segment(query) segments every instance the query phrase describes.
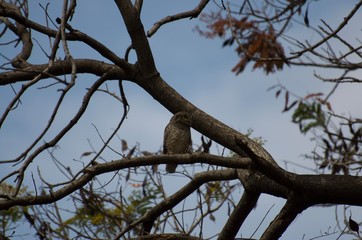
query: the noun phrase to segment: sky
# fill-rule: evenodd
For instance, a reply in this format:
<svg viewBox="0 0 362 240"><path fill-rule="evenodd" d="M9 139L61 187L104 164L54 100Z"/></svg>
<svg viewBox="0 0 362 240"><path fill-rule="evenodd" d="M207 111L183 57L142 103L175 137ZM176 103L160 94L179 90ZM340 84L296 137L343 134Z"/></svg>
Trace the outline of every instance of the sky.
<svg viewBox="0 0 362 240"><path fill-rule="evenodd" d="M298 126L292 123L290 113L282 113L283 99L275 99L275 91L267 91L271 86L280 83L301 96L311 92L328 92L333 86L315 80L313 73L331 74L324 69L286 68L282 71L267 76L260 70L253 70L249 67L237 77L231 70L238 60L233 48L221 48L222 40L211 40L203 38L195 31L195 27L202 24L196 19L184 19L164 26L149 40L157 67L163 79L192 103L212 116L237 130L245 133L251 127L254 131L254 136L262 136L266 142L264 146L280 165L290 171L301 173L313 173L290 163L285 165L286 161L313 168L313 164L301 156L311 152L315 146L308 135L300 134ZM12 112L0 131L0 150L2 159L9 159L25 149L48 121L48 117L55 103L56 88L41 90L33 89L22 98L22 103L17 110ZM139 143L142 150L157 152L162 146L163 130L172 115L144 91L134 84L128 82L124 84L126 95L131 108L127 120L118 135L132 145ZM79 158L82 153L90 150L88 138L95 147L100 147L101 142L93 125L105 136L109 135L117 124L122 113L120 104L104 94L98 92L96 100L92 102L84 117L67 137L60 142L60 151L56 153L67 163L72 163L74 158ZM130 42L119 13L113 1L102 1L88 0L78 2L75 16L71 23L74 29L79 29L100 41L122 57ZM315 207L303 212L284 234L282 239L309 239L327 231L328 227L335 225L334 207L320 208ZM311 26L316 27L321 24L320 19L325 19L331 26L336 27L356 1L314 1L309 7L309 18ZM149 1L145 0L143 8L142 19L146 30L162 17L191 9L195 6L195 1L157 0ZM331 99L334 110L347 116L362 116L360 86L352 85L340 86ZM55 131L63 127L81 104L81 96L94 80L94 76L84 75L77 78L79 86L72 90L60 112L61 118L55 122L54 131L46 136L47 140L51 139ZM276 204L264 224L264 229L282 205L283 201L264 195L250 218L258 223L265 213L274 203ZM77 43L70 43L70 49L74 58L101 58L97 53ZM312 43L318 41L319 37L304 26L296 24L288 31L295 36L300 37ZM53 165L46 161L47 155L41 155L39 161L31 166L35 173L37 165L43 172L45 178L54 179ZM360 18L350 22L344 36L350 36L351 42L361 37ZM0 111L4 110L14 93L9 86L2 86L0 90ZM47 1L32 1L30 19L44 21L44 15L38 3L45 5ZM50 3L49 10L54 17L60 16L61 6L60 1ZM39 54L31 58L31 63L43 63L44 57L39 46L35 43L34 48ZM249 219L243 229L244 236L250 235L255 229L255 222ZM0 51L7 56L13 56L17 50L1 47ZM0 167L0 176L16 168L9 165ZM192 131L194 142L198 142L201 134ZM117 91L117 82L107 85L112 91ZM38 37L39 43L48 46L48 40ZM205 10L209 11L216 8L212 1ZM112 141L113 147L121 147L119 141ZM336 234L331 237L322 239L336 239Z"/></svg>

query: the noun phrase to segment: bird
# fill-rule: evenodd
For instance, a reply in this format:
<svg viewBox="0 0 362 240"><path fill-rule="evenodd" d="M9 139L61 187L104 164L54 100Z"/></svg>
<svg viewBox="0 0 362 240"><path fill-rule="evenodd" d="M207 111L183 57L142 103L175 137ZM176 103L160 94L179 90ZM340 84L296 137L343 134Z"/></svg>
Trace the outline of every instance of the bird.
<svg viewBox="0 0 362 240"><path fill-rule="evenodd" d="M170 120L170 121L165 128L164 132L163 151L164 154L175 154L190 153L192 145L191 136L191 131L190 129L192 121L192 117L189 113L181 111L175 114ZM178 164L166 164L166 173L174 173L176 170Z"/></svg>

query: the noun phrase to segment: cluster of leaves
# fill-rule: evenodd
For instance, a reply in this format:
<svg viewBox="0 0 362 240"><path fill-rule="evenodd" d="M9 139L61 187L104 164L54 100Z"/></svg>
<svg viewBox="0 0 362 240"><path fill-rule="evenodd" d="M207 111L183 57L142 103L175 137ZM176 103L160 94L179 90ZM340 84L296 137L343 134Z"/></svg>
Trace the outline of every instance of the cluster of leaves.
<svg viewBox="0 0 362 240"><path fill-rule="evenodd" d="M313 156L307 156L315 161L319 169L329 169L332 174L342 173L346 175L351 174L351 170L355 170L357 174L361 168L361 158L362 154L360 147L362 140L362 124L361 120L342 117L335 114L332 109L331 103L322 98L323 93L312 93L302 98L294 97L297 99L290 103L290 92L281 86L276 92L276 98L284 91L285 100L283 112L293 110L292 121L298 125L300 130L303 134L312 133L316 141L321 152L317 150L313 151Z"/></svg>
<svg viewBox="0 0 362 240"><path fill-rule="evenodd" d="M97 192L92 184L79 190L71 196L74 207L68 202L66 207L60 207L56 204L49 206L38 207L34 206L27 206L23 207L19 206L13 207L6 211L1 211L0 216L1 232L7 236L12 236L20 233L16 230L17 226L22 222L27 222L40 239L50 239L52 237L61 239L66 236L76 235L81 236L97 236L100 238L113 238L123 228L142 216L161 199L161 192L154 185L146 181L146 184L128 184L134 189L124 197L123 194L119 194L119 199L115 198L116 193L104 192L102 189ZM140 228L135 228L133 231L135 235L139 235ZM68 214L61 213L63 208L65 208ZM65 217L71 212L71 217ZM24 194L26 189L21 189ZM71 209L75 209L73 213Z"/></svg>
<svg viewBox="0 0 362 240"><path fill-rule="evenodd" d="M219 13L202 14L200 20L206 24L206 32L197 27L198 32L203 36L209 38L213 38L217 37L226 38L223 43L223 46L231 46L235 44L237 45L235 50L240 58L239 62L231 70L237 74L238 74L244 71L245 68L249 63L254 62L253 69L263 69L266 74L272 73L278 70L282 70L285 63L288 63L285 57L283 48L280 42L277 40L278 36L271 25L266 29L261 29L258 22L249 20L248 17L242 17L241 19L237 19L228 15L222 15L220 11Z"/></svg>
<svg viewBox="0 0 362 240"><path fill-rule="evenodd" d="M300 131L305 135L310 129L318 127L326 127L328 123L325 110L322 109L322 105L327 106L329 111L331 110L330 103L322 100L319 96L323 95L322 93L310 94L298 101L297 100L292 103L288 106L288 91L286 91L285 100L285 106L284 111L288 111L292 107L298 102L298 105L292 115L292 121L299 125ZM308 99L312 99L312 101L308 101Z"/></svg>
<svg viewBox="0 0 362 240"><path fill-rule="evenodd" d="M69 227L73 226L79 229L85 229L85 226L92 226L94 232L99 236L107 237L116 235L120 229L128 225L142 216L149 210L160 197L160 192L152 185L149 183L141 186L138 184L130 184L134 188L126 197L120 196L120 199L112 199L101 193L95 193L91 187L88 190L80 189L78 194L80 197L81 206L78 206L74 215L63 223ZM136 228L134 231L135 236L139 234L140 229Z"/></svg>

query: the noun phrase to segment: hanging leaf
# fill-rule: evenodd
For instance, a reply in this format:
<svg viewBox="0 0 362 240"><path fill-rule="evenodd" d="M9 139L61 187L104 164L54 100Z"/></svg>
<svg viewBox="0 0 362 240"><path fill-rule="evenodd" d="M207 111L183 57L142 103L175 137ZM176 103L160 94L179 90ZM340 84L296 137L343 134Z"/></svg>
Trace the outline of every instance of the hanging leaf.
<svg viewBox="0 0 362 240"><path fill-rule="evenodd" d="M127 158L131 158L131 157L135 151L135 150L137 146L134 146L128 153L126 157Z"/></svg>
<svg viewBox="0 0 362 240"><path fill-rule="evenodd" d="M201 137L203 152L208 153L209 153L210 150L209 150L212 144L212 140L210 140L206 142L203 135Z"/></svg>
<svg viewBox="0 0 362 240"><path fill-rule="evenodd" d="M295 101L291 103L288 107L287 107L282 111L284 112L288 111L295 106L298 102L296 99Z"/></svg>
<svg viewBox="0 0 362 240"><path fill-rule="evenodd" d="M289 93L287 90L285 93L285 104L283 112L285 111L285 108L286 110L288 105L289 99Z"/></svg>
<svg viewBox="0 0 362 240"><path fill-rule="evenodd" d="M211 213L209 216L210 220L214 222L215 222L216 219L214 215Z"/></svg>
<svg viewBox="0 0 362 240"><path fill-rule="evenodd" d="M231 46L234 42L234 37L232 37L230 38L225 40L223 43L222 47L229 46Z"/></svg>
<svg viewBox="0 0 362 240"><path fill-rule="evenodd" d="M131 174L131 168L128 168L128 172L125 179L126 179L126 183L130 178Z"/></svg>
<svg viewBox="0 0 362 240"><path fill-rule="evenodd" d="M309 23L308 12L309 5L308 5L305 12L304 19L304 23L305 23L307 27L309 27Z"/></svg>
<svg viewBox="0 0 362 240"><path fill-rule="evenodd" d="M128 149L128 145L126 141L123 139L121 140L122 148L122 152L126 151Z"/></svg>
<svg viewBox="0 0 362 240"><path fill-rule="evenodd" d="M89 151L91 152L86 152L82 153L81 157L80 158L88 156L94 153L93 151Z"/></svg>
<svg viewBox="0 0 362 240"><path fill-rule="evenodd" d="M282 90L281 89L277 91L275 95L275 96L277 99L280 94Z"/></svg>
<svg viewBox="0 0 362 240"><path fill-rule="evenodd" d="M146 188L148 180L147 175L145 175L145 177L142 183L142 192L144 197L147 197L147 193Z"/></svg>
<svg viewBox="0 0 362 240"><path fill-rule="evenodd" d="M329 165L329 161L327 160L325 160L320 164L319 169L323 169Z"/></svg>
<svg viewBox="0 0 362 240"><path fill-rule="evenodd" d="M357 232L358 236L359 234L359 227L358 223L351 219L351 215L350 214L349 221L349 228L353 231Z"/></svg>
<svg viewBox="0 0 362 240"><path fill-rule="evenodd" d="M151 152L145 151L140 152L145 156L149 156L153 155Z"/></svg>

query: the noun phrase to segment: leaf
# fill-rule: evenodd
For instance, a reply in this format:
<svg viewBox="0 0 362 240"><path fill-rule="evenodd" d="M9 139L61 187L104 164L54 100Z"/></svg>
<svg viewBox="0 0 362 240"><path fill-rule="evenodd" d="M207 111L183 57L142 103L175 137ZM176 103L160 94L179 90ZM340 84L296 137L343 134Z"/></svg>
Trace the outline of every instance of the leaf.
<svg viewBox="0 0 362 240"><path fill-rule="evenodd" d="M325 160L320 164L319 169L323 169L329 165L329 161L327 160Z"/></svg>
<svg viewBox="0 0 362 240"><path fill-rule="evenodd" d="M147 197L147 191L146 190L148 179L146 174L145 177L142 183L142 192L144 197Z"/></svg>
<svg viewBox="0 0 362 240"><path fill-rule="evenodd" d="M89 152L91 151L82 153L81 157L80 158L88 156L94 153L93 151Z"/></svg>
<svg viewBox="0 0 362 240"><path fill-rule="evenodd" d="M126 157L127 158L131 158L131 157L133 154L137 146L134 146L128 153Z"/></svg>
<svg viewBox="0 0 362 240"><path fill-rule="evenodd" d="M128 148L127 142L123 139L121 140L122 148L122 152L126 151Z"/></svg>
<svg viewBox="0 0 362 240"><path fill-rule="evenodd" d="M128 172L125 179L126 179L126 183L130 178L131 172L131 168L128 168Z"/></svg>
<svg viewBox="0 0 362 240"><path fill-rule="evenodd" d="M153 155L151 152L145 151L140 152L145 156L149 156Z"/></svg>
<svg viewBox="0 0 362 240"><path fill-rule="evenodd" d="M331 105L331 103L330 102L326 102L325 105L326 105L328 110L332 112L333 112Z"/></svg>
<svg viewBox="0 0 362 240"><path fill-rule="evenodd" d="M280 94L282 90L281 89L277 91L275 95L275 96L277 99Z"/></svg>
<svg viewBox="0 0 362 240"><path fill-rule="evenodd" d="M216 218L215 217L211 212L209 217L211 221L215 222Z"/></svg>
<svg viewBox="0 0 362 240"><path fill-rule="evenodd" d="M208 153L209 153L211 145L212 145L212 140L210 140L206 142L203 135L201 137L203 152Z"/></svg>
<svg viewBox="0 0 362 240"><path fill-rule="evenodd" d="M287 90L285 93L285 104L283 112L284 111L286 111L284 110L288 108L287 107L289 99L289 93Z"/></svg>
<svg viewBox="0 0 362 240"><path fill-rule="evenodd" d="M313 93L309 94L303 98L306 100L310 98L314 98L317 97L325 95L324 94L320 92L316 93Z"/></svg>
<svg viewBox="0 0 362 240"><path fill-rule="evenodd" d="M353 231L357 232L359 235L359 227L358 223L351 219L351 215L350 214L349 221L349 228Z"/></svg>
<svg viewBox="0 0 362 240"><path fill-rule="evenodd" d="M223 42L222 47L229 46L231 46L234 42L234 37L230 37L232 38L227 39Z"/></svg>
<svg viewBox="0 0 362 240"><path fill-rule="evenodd" d="M289 111L289 110L295 106L298 102L296 99L295 101L291 103L288 107L283 110L283 112Z"/></svg>
<svg viewBox="0 0 362 240"><path fill-rule="evenodd" d="M309 26L309 21L308 14L309 4L306 9L304 19L304 23L305 23L308 28Z"/></svg>
<svg viewBox="0 0 362 240"><path fill-rule="evenodd" d="M327 149L330 150L331 148L331 146L327 139L323 138L322 140L325 144Z"/></svg>

